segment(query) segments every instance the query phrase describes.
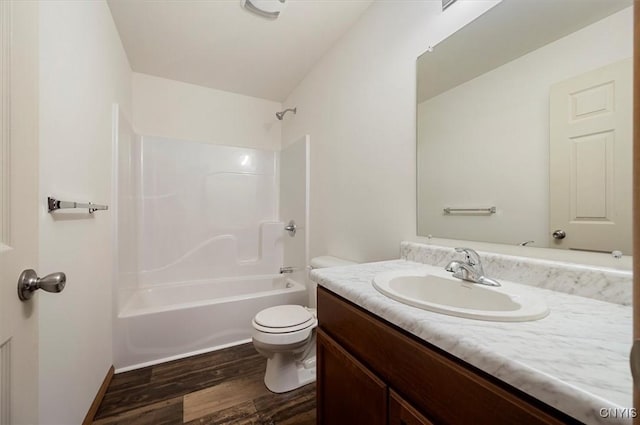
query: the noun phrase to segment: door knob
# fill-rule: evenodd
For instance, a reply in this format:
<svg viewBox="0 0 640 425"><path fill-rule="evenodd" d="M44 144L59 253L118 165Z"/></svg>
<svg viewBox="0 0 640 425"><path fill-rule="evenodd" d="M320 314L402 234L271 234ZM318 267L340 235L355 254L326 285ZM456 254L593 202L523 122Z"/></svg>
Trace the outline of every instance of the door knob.
<svg viewBox="0 0 640 425"><path fill-rule="evenodd" d="M297 228L296 224L294 220L290 220L288 224L284 229L288 232L291 237L294 237L296 233L297 229Z"/></svg>
<svg viewBox="0 0 640 425"><path fill-rule="evenodd" d="M31 269L27 269L22 272L18 280L18 295L21 301L29 300L37 289L43 289L44 291L56 293L60 292L64 289L66 282L66 274L59 272L50 274L42 278L38 277L35 271Z"/></svg>
<svg viewBox="0 0 640 425"><path fill-rule="evenodd" d="M565 238L566 236L566 235L565 231L558 229L559 230L555 230L552 234L553 238L556 239L560 240Z"/></svg>

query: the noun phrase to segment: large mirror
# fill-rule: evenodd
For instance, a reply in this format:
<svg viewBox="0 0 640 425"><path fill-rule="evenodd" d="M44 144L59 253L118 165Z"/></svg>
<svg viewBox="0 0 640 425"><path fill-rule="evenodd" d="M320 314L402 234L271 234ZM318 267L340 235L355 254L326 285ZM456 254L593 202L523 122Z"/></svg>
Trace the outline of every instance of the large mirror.
<svg viewBox="0 0 640 425"><path fill-rule="evenodd" d="M632 107L632 0L505 0L417 59L417 235L508 244L608 252L616 250L631 255Z"/></svg>

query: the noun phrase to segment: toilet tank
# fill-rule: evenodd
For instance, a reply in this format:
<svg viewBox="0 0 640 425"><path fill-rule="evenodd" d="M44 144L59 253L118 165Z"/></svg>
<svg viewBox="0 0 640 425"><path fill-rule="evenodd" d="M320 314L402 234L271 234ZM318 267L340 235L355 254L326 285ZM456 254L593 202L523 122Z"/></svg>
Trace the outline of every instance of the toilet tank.
<svg viewBox="0 0 640 425"><path fill-rule="evenodd" d="M352 265L357 263L348 260L332 256L319 256L311 259L310 263L309 272L313 269L325 268L343 266ZM313 308L317 308L317 283L312 280L308 274L307 283L309 290L309 307Z"/></svg>

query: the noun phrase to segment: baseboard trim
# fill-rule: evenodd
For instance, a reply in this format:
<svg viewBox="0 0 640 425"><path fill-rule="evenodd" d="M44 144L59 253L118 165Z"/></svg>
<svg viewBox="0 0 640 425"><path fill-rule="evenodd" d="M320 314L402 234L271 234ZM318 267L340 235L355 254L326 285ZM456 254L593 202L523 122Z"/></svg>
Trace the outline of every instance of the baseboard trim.
<svg viewBox="0 0 640 425"><path fill-rule="evenodd" d="M86 415L82 425L90 425L93 423L95 416L102 401L106 393L108 387L114 375L115 367L112 365L108 371L101 386L98 391Z"/></svg>

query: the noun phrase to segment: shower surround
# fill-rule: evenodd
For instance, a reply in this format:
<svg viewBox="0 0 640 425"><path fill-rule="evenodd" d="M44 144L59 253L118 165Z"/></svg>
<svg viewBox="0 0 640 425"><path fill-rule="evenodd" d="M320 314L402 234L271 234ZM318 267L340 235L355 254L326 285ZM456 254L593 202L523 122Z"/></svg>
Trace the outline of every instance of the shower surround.
<svg viewBox="0 0 640 425"><path fill-rule="evenodd" d="M118 144L118 171L117 228L118 272L117 309L115 321L115 365L119 372L249 341L251 333L251 319L261 309L280 304L305 304L307 296L304 283L279 274L283 261L285 239L284 224L278 217L279 183L279 152L224 146L154 137L122 137L121 129Z"/></svg>

